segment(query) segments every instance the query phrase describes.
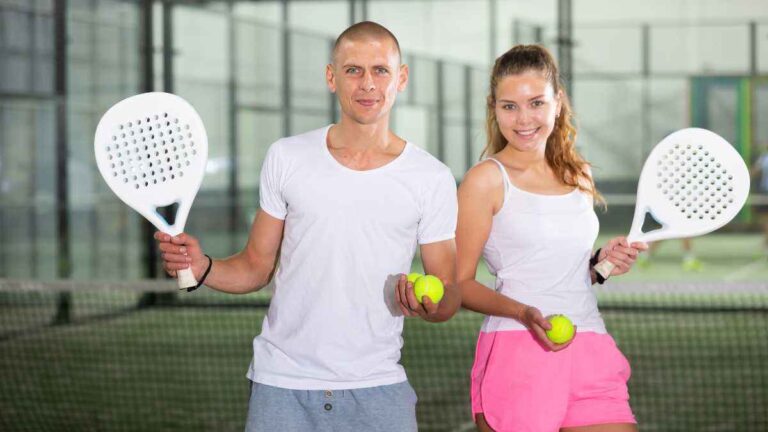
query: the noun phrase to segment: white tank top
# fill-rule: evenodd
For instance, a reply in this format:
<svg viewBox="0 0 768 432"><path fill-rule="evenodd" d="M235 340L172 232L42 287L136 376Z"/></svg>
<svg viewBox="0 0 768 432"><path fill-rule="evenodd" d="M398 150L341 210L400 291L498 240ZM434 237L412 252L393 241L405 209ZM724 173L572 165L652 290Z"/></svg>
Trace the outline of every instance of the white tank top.
<svg viewBox="0 0 768 432"><path fill-rule="evenodd" d="M546 316L553 314L563 314L569 317L577 327L578 332L589 331L606 334L605 326L597 307L597 299L593 292L589 270L589 261L599 228L599 222L594 211L591 196L577 189L563 195L543 195L523 191L512 184L504 167L499 161L490 158L501 170L505 189L502 207L493 218L491 230L483 254L491 272L496 278L495 289L506 296L528 305L536 307ZM509 330L522 330L526 327L517 320L487 315L481 330L487 332Z"/></svg>

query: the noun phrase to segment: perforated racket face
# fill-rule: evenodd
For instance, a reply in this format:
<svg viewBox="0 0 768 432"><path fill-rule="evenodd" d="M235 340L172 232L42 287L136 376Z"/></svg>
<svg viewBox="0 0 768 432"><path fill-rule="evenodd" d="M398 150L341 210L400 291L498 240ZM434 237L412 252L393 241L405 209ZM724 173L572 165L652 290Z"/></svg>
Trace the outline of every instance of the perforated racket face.
<svg viewBox="0 0 768 432"><path fill-rule="evenodd" d="M143 215L159 229L175 235L183 230L191 203L201 184L207 159L207 136L200 117L191 105L181 98L172 94L156 92L132 96L116 104L105 113L98 125L94 145L97 164L104 179L119 198ZM174 225L168 225L157 212L157 208L174 204L179 203Z"/></svg>
<svg viewBox="0 0 768 432"><path fill-rule="evenodd" d="M697 128L691 128L678 131L668 136L654 148L646 161L640 178L636 211L629 240L653 241L664 238L685 237L700 235L710 232L728 223L740 211L749 193L749 176L747 167L736 150L720 136L710 131ZM640 232L647 212L663 225L661 229L647 233Z"/></svg>
<svg viewBox="0 0 768 432"><path fill-rule="evenodd" d="M104 148L110 161L109 170L112 177L136 190L145 189L174 180L178 177L183 178L185 170L188 170L197 154L197 146L190 131L190 124L166 112L159 112L119 124L114 128L111 143L107 143Z"/></svg>
<svg viewBox="0 0 768 432"><path fill-rule="evenodd" d="M686 219L715 220L730 207L734 205L734 176L703 144L689 143L677 143L658 159L656 173L659 180L656 187L682 214Z"/></svg>

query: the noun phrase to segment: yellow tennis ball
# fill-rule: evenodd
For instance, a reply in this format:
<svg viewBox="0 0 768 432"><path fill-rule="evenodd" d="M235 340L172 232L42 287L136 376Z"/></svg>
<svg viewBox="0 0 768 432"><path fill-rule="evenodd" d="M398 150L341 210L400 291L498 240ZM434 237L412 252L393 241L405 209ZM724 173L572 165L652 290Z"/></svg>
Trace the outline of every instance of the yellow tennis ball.
<svg viewBox="0 0 768 432"><path fill-rule="evenodd" d="M428 296L433 303L437 303L444 297L444 287L442 281L434 275L426 275L417 279L414 285L414 293L419 303L422 303L423 296Z"/></svg>
<svg viewBox="0 0 768 432"><path fill-rule="evenodd" d="M415 283L420 277L424 276L423 274L415 272L414 272L407 275L407 280L410 282L415 284Z"/></svg>
<svg viewBox="0 0 768 432"><path fill-rule="evenodd" d="M548 317L548 319L551 324L552 328L546 331L547 337L553 342L557 344L562 344L571 340L574 335L575 329L570 319L563 315L558 314Z"/></svg>

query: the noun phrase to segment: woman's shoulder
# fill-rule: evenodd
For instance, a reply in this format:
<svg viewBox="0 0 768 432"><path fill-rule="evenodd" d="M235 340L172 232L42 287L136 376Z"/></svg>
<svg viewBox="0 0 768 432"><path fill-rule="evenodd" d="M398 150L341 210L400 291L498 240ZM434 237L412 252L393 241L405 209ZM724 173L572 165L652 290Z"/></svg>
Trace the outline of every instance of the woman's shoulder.
<svg viewBox="0 0 768 432"><path fill-rule="evenodd" d="M476 164L466 172L462 181L462 186L474 189L492 189L503 184L503 178L500 168L497 163L490 159L484 159Z"/></svg>

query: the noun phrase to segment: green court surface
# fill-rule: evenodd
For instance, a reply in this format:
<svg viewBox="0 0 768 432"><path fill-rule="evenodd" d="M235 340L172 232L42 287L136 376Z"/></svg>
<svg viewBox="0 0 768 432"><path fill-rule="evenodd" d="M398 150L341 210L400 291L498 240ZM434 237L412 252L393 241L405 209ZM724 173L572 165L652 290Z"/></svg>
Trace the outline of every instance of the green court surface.
<svg viewBox="0 0 768 432"><path fill-rule="evenodd" d="M682 244L680 240L662 240L646 265L638 265L629 273L620 277L621 281L649 281L724 282L759 281L768 281L768 253L762 245L762 238L756 234L743 234L719 233L700 237L692 240L692 247L694 254L701 262L700 270L688 271L684 270ZM612 236L604 235L599 238L595 245L603 245Z"/></svg>
<svg viewBox="0 0 768 432"><path fill-rule="evenodd" d="M158 307L89 319L85 309L78 323L55 327L33 327L0 341L0 413L0 429L5 431L26 430L242 430L249 389L244 375L251 355L250 340L257 332L265 309L220 307ZM628 310L603 310L607 325L634 368L630 386L633 408L644 430L673 431L708 430L759 431L768 426L768 374L763 366L768 348L768 316L765 311L697 311L683 312ZM418 414L421 431L471 430L468 387L475 341L482 316L464 310L448 323L432 324L415 319L406 320L402 361L419 396ZM41 308L27 305L27 320L45 312ZM10 307L9 296L1 296L3 313ZM88 308L87 296L83 296L81 309Z"/></svg>
<svg viewBox="0 0 768 432"><path fill-rule="evenodd" d="M116 430L121 431L205 430L234 431L243 429L249 389L245 375L251 356L251 339L258 333L269 299L268 292L231 297L206 290L179 294L165 306L137 307L142 292L119 290L117 286L75 291L72 296L73 319L69 324L51 325L58 297L55 291L11 292L0 288L0 431ZM761 255L758 236L723 234L696 239L693 245L703 264L700 272L683 272L679 241L664 242L650 265L614 280L599 290L601 310L611 333L633 366L630 383L631 403L643 431L768 431L768 342L768 266ZM402 362L419 396L418 414L421 431L473 431L469 407L469 376L477 335L483 316L464 310L447 323L433 324L416 319L406 319ZM482 265L478 277L488 284L494 279ZM417 259L414 270L421 268Z"/></svg>
<svg viewBox="0 0 768 432"><path fill-rule="evenodd" d="M768 254L762 246L762 238L755 234L732 234L714 234L694 239L692 245L694 254L701 264L698 270L686 270L683 265L684 255L681 240L671 240L661 241L651 257L647 252L643 253L646 262L634 266L630 272L614 278L615 282L735 282L768 282ZM487 284L491 284L494 278L482 263L478 268L477 278ZM600 236L595 244L595 248L603 246L610 238L620 234L606 234ZM420 263L415 261L415 268L421 270Z"/></svg>

